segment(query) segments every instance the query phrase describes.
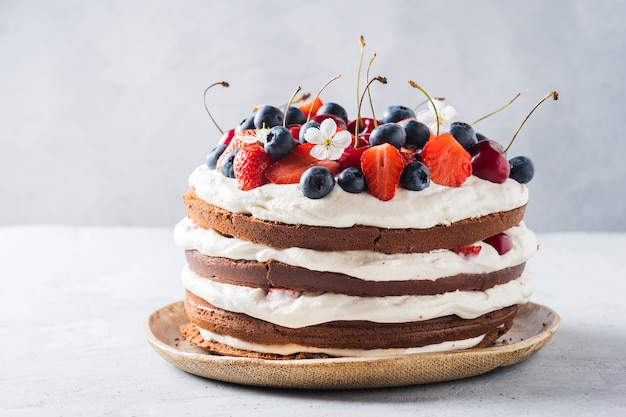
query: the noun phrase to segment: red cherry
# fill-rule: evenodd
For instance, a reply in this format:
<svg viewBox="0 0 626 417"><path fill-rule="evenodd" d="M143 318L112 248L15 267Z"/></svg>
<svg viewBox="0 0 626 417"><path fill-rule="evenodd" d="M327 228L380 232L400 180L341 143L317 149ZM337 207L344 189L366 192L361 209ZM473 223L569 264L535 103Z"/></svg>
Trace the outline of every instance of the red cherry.
<svg viewBox="0 0 626 417"><path fill-rule="evenodd" d="M294 124L296 125L289 125L288 128L290 131L294 139L299 142L298 140L300 132L302 125Z"/></svg>
<svg viewBox="0 0 626 417"><path fill-rule="evenodd" d="M360 118L361 122L359 126L359 135L369 133L375 128L375 120L371 118ZM349 122L347 126L347 130L354 134L356 125L356 119ZM376 121L377 124L383 124L379 121Z"/></svg>
<svg viewBox="0 0 626 417"><path fill-rule="evenodd" d="M472 173L476 176L494 183L503 183L508 179L510 171L510 165L506 157L498 150L495 147L487 145L483 145L481 149L476 152L472 157Z"/></svg>
<svg viewBox="0 0 626 417"><path fill-rule="evenodd" d="M338 160L339 166L339 170L342 171L347 168L352 167L361 168L361 156L365 150L367 150L370 146L366 145L357 148L351 147L346 148L341 156Z"/></svg>
<svg viewBox="0 0 626 417"><path fill-rule="evenodd" d="M475 155L479 152L486 147L489 147L494 149L501 153L503 153L503 149L501 145L498 143L494 141L490 140L484 140L476 142L474 145L472 145L469 150L470 155L474 156Z"/></svg>
<svg viewBox="0 0 626 417"><path fill-rule="evenodd" d="M231 129L225 132L224 132L220 139L218 143L221 144L228 146L235 134L235 129Z"/></svg>
<svg viewBox="0 0 626 417"><path fill-rule="evenodd" d="M322 121L326 119L331 118L336 122L338 130L347 130L347 125L345 121L341 118L338 116L331 114L319 114L311 118L311 120L321 124Z"/></svg>
<svg viewBox="0 0 626 417"><path fill-rule="evenodd" d="M499 234L491 237L484 240L484 242L492 246L497 251L499 255L503 255L511 250L513 245L510 237L503 233Z"/></svg>

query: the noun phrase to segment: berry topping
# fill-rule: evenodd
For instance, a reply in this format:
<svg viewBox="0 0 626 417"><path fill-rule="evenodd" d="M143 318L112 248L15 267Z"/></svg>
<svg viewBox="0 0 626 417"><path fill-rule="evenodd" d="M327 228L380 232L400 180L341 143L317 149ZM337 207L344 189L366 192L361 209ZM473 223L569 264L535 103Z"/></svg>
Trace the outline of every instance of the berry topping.
<svg viewBox="0 0 626 417"><path fill-rule="evenodd" d="M309 168L313 166L323 166L329 169L333 174L337 173L339 164L335 161L329 160L320 160L310 155L310 151L316 145L308 143L296 147L286 156L278 160L271 165L266 172L266 176L272 183L279 184L285 184L298 183L303 173Z"/></svg>
<svg viewBox="0 0 626 417"><path fill-rule="evenodd" d="M290 130L282 126L273 126L268 132L265 139L266 141L264 147L265 151L271 158L280 159L290 153L295 144L294 139Z"/></svg>
<svg viewBox="0 0 626 417"><path fill-rule="evenodd" d="M262 147L256 144L251 144L244 147L237 152L233 160L233 165L234 175L238 183L240 189L245 190L250 190L265 184L268 182L265 173L272 160Z"/></svg>
<svg viewBox="0 0 626 417"><path fill-rule="evenodd" d="M283 124L284 113L278 108L270 105L266 105L259 108L255 114L254 119L254 127L258 129L265 128L269 128Z"/></svg>
<svg viewBox="0 0 626 417"><path fill-rule="evenodd" d="M425 124L413 119L407 119L400 122L399 125L405 130L406 138L404 148L413 151L418 149L422 149L430 138L431 135L430 130Z"/></svg>
<svg viewBox="0 0 626 417"><path fill-rule="evenodd" d="M462 122L454 122L450 124L450 134L462 145L464 149L469 150L477 141L476 135L472 126L466 123Z"/></svg>
<svg viewBox="0 0 626 417"><path fill-rule="evenodd" d="M461 186L472 173L472 169L471 156L454 138L451 134L443 134L429 140L422 150L422 160L430 172L431 181L437 184L447 186L457 187Z"/></svg>
<svg viewBox="0 0 626 417"><path fill-rule="evenodd" d="M342 189L347 192L356 194L362 192L367 189L367 184L363 173L361 169L356 167L350 167L342 171L341 171L337 178L337 182Z"/></svg>
<svg viewBox="0 0 626 417"><path fill-rule="evenodd" d="M406 133L402 126L395 123L388 123L377 126L371 133L369 139L371 145L374 146L386 143L390 144L398 149L402 148L405 144L406 138Z"/></svg>
<svg viewBox="0 0 626 417"><path fill-rule="evenodd" d="M316 97L299 105L298 108L307 116L311 115L312 116L316 115L319 109L323 104L322 100L317 97Z"/></svg>
<svg viewBox="0 0 626 417"><path fill-rule="evenodd" d="M362 146L357 148L351 147L346 148L338 160L339 166L339 170L342 171L350 167L361 168L361 157L363 153L370 146Z"/></svg>
<svg viewBox="0 0 626 417"><path fill-rule="evenodd" d="M490 237L483 241L493 247L497 251L499 255L503 255L510 251L513 245L510 237L503 233Z"/></svg>
<svg viewBox="0 0 626 417"><path fill-rule="evenodd" d="M231 129L224 133L223 133L219 141L218 140L218 144L221 144L228 145L232 139L235 135L235 129Z"/></svg>
<svg viewBox="0 0 626 417"><path fill-rule="evenodd" d="M361 167L371 194L380 200L387 201L394 197L404 166L403 160L398 149L387 143L367 148L363 153L361 159Z"/></svg>
<svg viewBox="0 0 626 417"><path fill-rule="evenodd" d="M303 125L306 121L306 114L302 110L297 107L292 106L288 108L285 118L285 125L289 126L290 125Z"/></svg>
<svg viewBox="0 0 626 417"><path fill-rule="evenodd" d="M253 130L246 130L238 133L234 136L230 142L227 147L218 158L216 165L216 170L221 170L221 166L227 155L229 155L233 150L240 149L255 140L250 138L256 137L256 130L252 129Z"/></svg>
<svg viewBox="0 0 626 417"><path fill-rule="evenodd" d="M255 128L254 121L255 115L251 115L240 122L240 124L235 128L235 132L238 133L243 132L241 131L253 129Z"/></svg>
<svg viewBox="0 0 626 417"><path fill-rule="evenodd" d="M509 177L523 184L530 182L534 176L534 165L531 159L527 157L523 156L518 156L509 160L510 168L510 172Z"/></svg>
<svg viewBox="0 0 626 417"><path fill-rule="evenodd" d="M348 118L347 111L340 104L329 102L322 105L317 111L317 115L328 114L337 116L343 120L346 125L348 122Z"/></svg>
<svg viewBox="0 0 626 417"><path fill-rule="evenodd" d="M477 256L480 252L482 248L481 246L468 245L466 246L458 247L452 250L455 252L455 253L466 258L471 258L469 257Z"/></svg>
<svg viewBox="0 0 626 417"><path fill-rule="evenodd" d="M404 167L400 180L400 184L406 189L414 191L420 191L426 188L430 185L430 174L427 167L421 162L416 161L410 163Z"/></svg>
<svg viewBox="0 0 626 417"><path fill-rule="evenodd" d="M478 150L474 149L471 161L473 174L478 177L494 183L502 183L506 181L509 176L510 170L510 166L509 162L500 150L500 146L496 143L492 141L487 140L476 143Z"/></svg>
<svg viewBox="0 0 626 417"><path fill-rule="evenodd" d="M310 121L305 123L301 126L299 133L299 142L302 144L307 143L306 139L305 138L305 134L308 128L312 127L320 129L320 123L314 121Z"/></svg>
<svg viewBox="0 0 626 417"><path fill-rule="evenodd" d="M227 146L226 144L219 144L208 154L207 159L207 166L211 169L215 169L219 158L223 153L226 150Z"/></svg>
<svg viewBox="0 0 626 417"><path fill-rule="evenodd" d="M234 169L234 159L237 154L241 149L234 149L234 150L226 154L224 158L221 162L221 167L220 169L223 175L229 178L235 178Z"/></svg>
<svg viewBox="0 0 626 417"><path fill-rule="evenodd" d="M307 169L302 175L299 182L303 195L308 198L313 199L318 199L325 196L331 192L335 185L334 174L328 169L322 166L314 166Z"/></svg>
<svg viewBox="0 0 626 417"><path fill-rule="evenodd" d="M401 121L405 119L415 118L416 116L413 110L407 107L398 105L393 105L388 107L383 114L383 118L382 119L383 123L393 123Z"/></svg>

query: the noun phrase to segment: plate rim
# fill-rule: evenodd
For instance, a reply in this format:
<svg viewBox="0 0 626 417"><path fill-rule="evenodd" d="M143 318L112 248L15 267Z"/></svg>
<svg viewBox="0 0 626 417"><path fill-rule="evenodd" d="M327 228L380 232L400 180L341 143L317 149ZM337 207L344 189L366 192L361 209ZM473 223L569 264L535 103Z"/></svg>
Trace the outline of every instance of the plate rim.
<svg viewBox="0 0 626 417"><path fill-rule="evenodd" d="M278 360L214 355L208 352L200 353L184 351L159 339L153 331L152 324L167 310L180 309L185 301L180 300L166 305L152 312L144 321L144 334L152 348L162 357L181 370L205 378L246 385L262 386L278 388L333 389L377 388L381 387L415 385L434 382L440 382L480 375L500 367L513 365L526 359L544 347L556 332L560 324L560 315L551 308L537 303L529 302L519 307L541 309L551 320L543 325L542 329L531 336L517 342L483 348L441 352L418 353L379 357L346 357L319 359L296 359ZM504 354L515 357L489 369L472 372L458 378L445 378L421 381L419 378L394 384L385 383L379 384L368 382L361 385L339 381L277 381L247 377L249 370L257 367L284 373L294 368L316 372L327 367L347 367L361 365L397 366L422 361L440 362L464 358L470 360ZM219 368L211 372L205 372L207 366ZM228 372L223 374L218 372L223 366ZM316 375L312 374L310 379L316 379ZM239 376L238 371L244 371Z"/></svg>

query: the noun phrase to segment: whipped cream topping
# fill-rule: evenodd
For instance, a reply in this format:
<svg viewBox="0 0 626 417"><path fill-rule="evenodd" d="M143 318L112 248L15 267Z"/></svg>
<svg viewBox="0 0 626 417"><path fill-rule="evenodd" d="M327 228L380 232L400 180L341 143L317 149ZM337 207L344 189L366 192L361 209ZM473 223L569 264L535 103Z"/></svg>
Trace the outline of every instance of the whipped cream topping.
<svg viewBox="0 0 626 417"><path fill-rule="evenodd" d="M466 349L476 346L481 342L485 335L480 336L473 338L456 341L450 341L414 348L396 348L363 350L365 349L347 349L323 348L304 346L296 344L274 345L264 345L247 342L240 339L211 332L196 326L205 340L212 340L234 348L272 354L288 355L300 352L317 353L325 353L332 356L341 357L381 357L408 354L448 351Z"/></svg>
<svg viewBox="0 0 626 417"><path fill-rule="evenodd" d="M437 250L426 253L390 254L368 251L325 252L293 247L284 249L278 249L232 237L226 237L211 229L204 229L195 225L191 219L185 218L176 225L174 232L174 241L180 248L187 250L196 250L205 255L236 260L246 260L266 262L272 259L290 265L317 271L340 273L370 281L425 280L434 280L443 277L456 275L460 272L471 274L486 273L518 265L528 260L537 250L537 242L534 233L523 223L504 232L511 238L513 245L512 249L504 255L499 255L493 247L483 242L474 243L482 249L477 256L465 257L448 250Z"/></svg>
<svg viewBox="0 0 626 417"><path fill-rule="evenodd" d="M343 228L361 225L389 228L414 228L423 229L498 212L511 210L525 205L528 200L528 191L525 185L511 179L499 185L471 175L461 187L447 187L432 183L429 187L419 192L398 188L395 197L388 201L380 201L368 193L353 194L343 191L338 185L324 198L317 200L303 196L299 184L269 184L246 191L239 190L236 180L227 177L203 164L190 175L189 184L195 191L197 196L208 203L232 212L250 214L259 219L284 223Z"/></svg>
<svg viewBox="0 0 626 417"><path fill-rule="evenodd" d="M182 283L184 288L213 305L224 310L246 314L252 317L289 328L296 328L340 320L365 320L382 323L399 323L425 320L454 314L465 319L475 318L492 311L516 304L525 304L533 291L529 273L525 271L522 276L505 284L495 286L485 291L459 291L427 296L413 296L359 297L333 293L303 293L295 296L289 292L283 296L269 296L263 289L221 283L202 278L185 266L182 275Z"/></svg>

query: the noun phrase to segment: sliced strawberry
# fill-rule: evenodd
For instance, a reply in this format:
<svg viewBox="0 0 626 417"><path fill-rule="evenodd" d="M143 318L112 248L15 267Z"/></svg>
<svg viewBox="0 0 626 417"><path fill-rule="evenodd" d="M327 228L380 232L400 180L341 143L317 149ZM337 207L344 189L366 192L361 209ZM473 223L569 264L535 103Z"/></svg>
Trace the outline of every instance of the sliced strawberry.
<svg viewBox="0 0 626 417"><path fill-rule="evenodd" d="M298 108L308 117L310 111L312 117L313 115L314 117L319 109L323 104L322 100L318 97L317 99L311 99L299 105Z"/></svg>
<svg viewBox="0 0 626 417"><path fill-rule="evenodd" d="M457 187L461 186L472 173L471 156L454 138L451 134L442 134L429 140L424 147L422 151L422 161L429 170L431 177L431 181L437 184L445 186Z"/></svg>
<svg viewBox="0 0 626 417"><path fill-rule="evenodd" d="M383 201L388 201L394 197L404 166L403 160L398 149L387 143L371 147L364 151L361 158L361 167L367 183L370 193L375 197Z"/></svg>
<svg viewBox="0 0 626 417"><path fill-rule="evenodd" d="M315 145L311 143L307 143L295 147L288 155L273 163L267 170L266 175L270 182L278 184L285 184L298 183L303 173L309 168L313 166L323 166L329 169L335 176L338 171L339 165L337 161L329 160L320 160L310 155L310 151Z"/></svg>
<svg viewBox="0 0 626 417"><path fill-rule="evenodd" d="M463 246L453 249L454 252L461 256L469 258L470 257L476 256L480 253L481 249L481 246L467 245L468 246Z"/></svg>
<svg viewBox="0 0 626 417"><path fill-rule="evenodd" d="M221 164L228 154L237 149L241 149L245 146L250 144L249 141L245 142L242 138L253 136L256 136L256 129L250 129L248 130L244 130L234 135L229 142L227 147L218 159L216 164L216 168L219 172L221 169Z"/></svg>
<svg viewBox="0 0 626 417"><path fill-rule="evenodd" d="M263 148L257 144L249 144L239 150L233 161L233 166L236 179L239 185L239 188L246 191L267 184L268 180L265 173L272 160L266 153Z"/></svg>

